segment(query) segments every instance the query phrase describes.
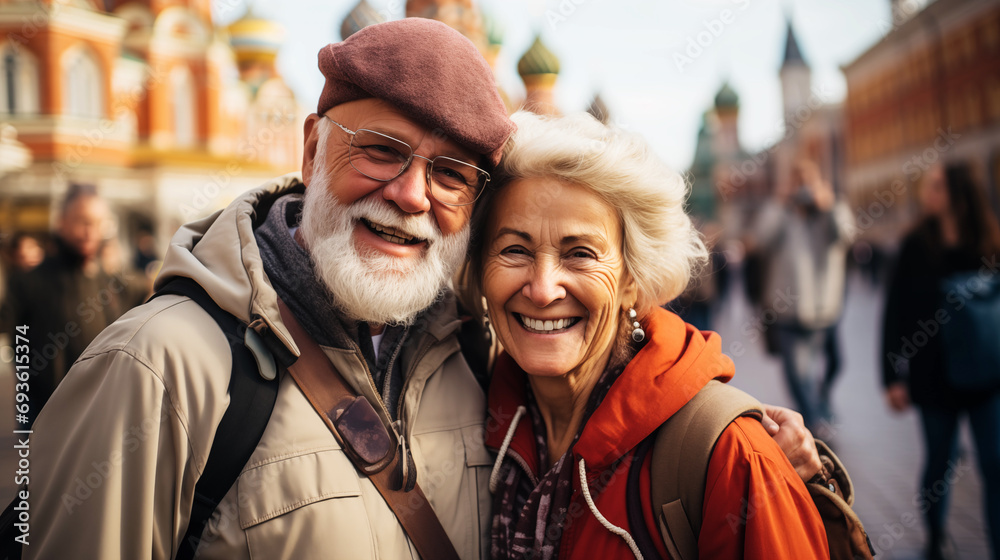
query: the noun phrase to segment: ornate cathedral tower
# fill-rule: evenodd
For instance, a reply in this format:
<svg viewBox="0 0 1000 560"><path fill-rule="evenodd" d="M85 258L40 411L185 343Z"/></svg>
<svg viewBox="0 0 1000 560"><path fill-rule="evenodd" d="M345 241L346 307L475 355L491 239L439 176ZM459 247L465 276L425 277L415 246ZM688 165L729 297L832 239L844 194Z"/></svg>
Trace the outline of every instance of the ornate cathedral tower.
<svg viewBox="0 0 1000 560"><path fill-rule="evenodd" d="M487 51L487 39L483 27L482 15L472 0L409 0L406 5L405 17L421 17L440 21L455 29L471 40L484 56Z"/></svg>
<svg viewBox="0 0 1000 560"><path fill-rule="evenodd" d="M559 113L554 101L554 89L560 68L559 60L542 42L540 36L536 36L534 42L521 58L518 63L518 72L524 83L526 90L525 109L540 114L555 114Z"/></svg>
<svg viewBox="0 0 1000 560"><path fill-rule="evenodd" d="M738 132L739 98L737 94L728 83L724 83L715 97L714 103L717 128L713 140L713 152L721 159L729 161L736 158L740 152Z"/></svg>
<svg viewBox="0 0 1000 560"><path fill-rule="evenodd" d="M231 45L235 55L241 79L255 89L268 80L278 75L275 65L275 61L286 34L284 27L278 23L257 16L251 8L243 17L227 27Z"/></svg>
<svg viewBox="0 0 1000 560"><path fill-rule="evenodd" d="M370 25L381 23L386 21L385 17L377 11L365 0L360 0L358 3L348 14L343 21L340 28L341 39L345 40L353 34Z"/></svg>
<svg viewBox="0 0 1000 560"><path fill-rule="evenodd" d="M811 72L810 68L804 59L794 33L790 19L787 22L786 43L784 57L780 71L780 78L782 86L783 108L786 123L792 122L796 111L808 104L811 84Z"/></svg>

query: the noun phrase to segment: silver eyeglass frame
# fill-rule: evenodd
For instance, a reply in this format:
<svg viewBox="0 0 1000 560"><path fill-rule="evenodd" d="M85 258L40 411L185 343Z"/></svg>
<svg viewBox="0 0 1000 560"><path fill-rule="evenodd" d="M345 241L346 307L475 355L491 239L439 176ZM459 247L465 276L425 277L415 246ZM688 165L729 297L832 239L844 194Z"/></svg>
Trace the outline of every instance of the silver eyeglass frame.
<svg viewBox="0 0 1000 560"><path fill-rule="evenodd" d="M374 180L382 182L390 182L406 172L414 158L419 158L427 161L425 176L431 196L440 203L448 206L459 207L472 205L477 201L485 190L491 179L491 175L486 171L478 167L451 157L441 155L430 158L415 154L409 143L386 134L368 129L360 129L354 131L337 122L324 113L324 117L351 136L348 157L352 167L359 173ZM408 147L410 152L407 160L393 177L386 179L372 176L360 170L354 163L353 158L354 140L357 133L362 131L378 135ZM471 167L481 173L485 180L470 202L458 204L446 202L435 196L434 181L431 175L434 164L437 159L442 159Z"/></svg>

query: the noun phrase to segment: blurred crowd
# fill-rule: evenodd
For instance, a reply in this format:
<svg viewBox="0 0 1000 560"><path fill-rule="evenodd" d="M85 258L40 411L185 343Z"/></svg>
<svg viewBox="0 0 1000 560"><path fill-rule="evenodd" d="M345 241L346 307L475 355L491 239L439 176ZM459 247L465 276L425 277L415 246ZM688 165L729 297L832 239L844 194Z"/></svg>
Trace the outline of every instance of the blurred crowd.
<svg viewBox="0 0 1000 560"><path fill-rule="evenodd" d="M710 223L701 228L714 249L712 264L672 306L690 323L709 330L718 308L734 289L743 288L757 319L741 332L749 343L760 341L770 355L780 358L789 394L811 430L820 438L834 440L834 416L830 396L843 364L838 329L848 291L847 277L852 270L886 296L881 315L880 370L887 408L899 413L915 405L919 413L925 458L918 496L937 495L923 512L928 536L928 558L956 558L955 547L945 528L951 484L941 484L959 456L959 426L968 419L984 484L987 534L994 550L1000 550L1000 485L995 481L1000 465L1000 282L996 263L1000 248L1000 225L984 190L968 166L958 163L932 165L920 178L913 201L916 216L891 255L857 237L852 211L808 161L801 161L793 168L792 190L777 193L759 209L751 227L734 239L723 239L719 225Z"/></svg>
<svg viewBox="0 0 1000 560"><path fill-rule="evenodd" d="M151 292L159 261L152 235L143 231L136 241L133 255L125 255L118 237L109 237L110 209L93 186L77 184L71 186L59 207L55 226L50 235L42 237L22 232L14 232L3 243L0 291L0 335L7 338L2 345L7 353L11 353L12 334L17 326L26 325L30 327L29 338L38 369L30 389L29 424L33 420L73 363L97 335L127 310L144 302ZM11 361L14 356L5 356L4 361Z"/></svg>

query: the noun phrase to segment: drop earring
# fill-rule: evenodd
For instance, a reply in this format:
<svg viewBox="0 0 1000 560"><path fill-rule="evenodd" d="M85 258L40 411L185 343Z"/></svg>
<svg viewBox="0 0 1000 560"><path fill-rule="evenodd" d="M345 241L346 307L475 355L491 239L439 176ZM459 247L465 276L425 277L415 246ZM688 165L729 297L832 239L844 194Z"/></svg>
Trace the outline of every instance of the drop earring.
<svg viewBox="0 0 1000 560"><path fill-rule="evenodd" d="M632 323L633 327L633 330L631 334L632 340L637 343L643 341L645 337L645 333L641 327L639 322L636 320L637 314L634 308L630 308L628 313L629 319Z"/></svg>

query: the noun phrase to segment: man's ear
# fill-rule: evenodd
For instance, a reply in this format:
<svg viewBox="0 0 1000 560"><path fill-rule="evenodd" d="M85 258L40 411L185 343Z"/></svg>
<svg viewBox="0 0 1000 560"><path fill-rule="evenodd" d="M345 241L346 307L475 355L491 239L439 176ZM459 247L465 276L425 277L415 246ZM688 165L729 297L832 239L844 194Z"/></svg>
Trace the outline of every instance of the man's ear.
<svg viewBox="0 0 1000 560"><path fill-rule="evenodd" d="M303 159L301 171L303 183L308 186L313 175L313 164L315 159L319 136L319 131L318 122L321 117L314 113L307 116L304 123L303 135L304 139Z"/></svg>

